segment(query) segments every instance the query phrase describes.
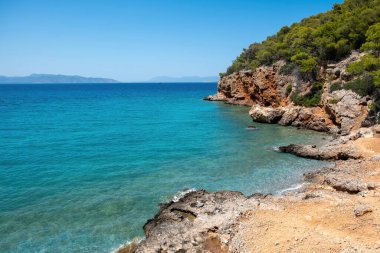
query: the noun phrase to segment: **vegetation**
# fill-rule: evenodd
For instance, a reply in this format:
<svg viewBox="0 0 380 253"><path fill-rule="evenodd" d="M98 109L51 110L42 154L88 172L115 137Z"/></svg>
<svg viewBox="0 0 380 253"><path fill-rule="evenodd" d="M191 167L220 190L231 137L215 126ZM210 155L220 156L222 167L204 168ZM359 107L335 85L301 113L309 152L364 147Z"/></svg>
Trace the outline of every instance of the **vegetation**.
<svg viewBox="0 0 380 253"><path fill-rule="evenodd" d="M330 99L329 102L331 104L336 104L340 101L339 100L334 98L335 99Z"/></svg>
<svg viewBox="0 0 380 253"><path fill-rule="evenodd" d="M341 84L337 84L331 85L330 90L330 92L343 89L347 90L351 90L356 93L360 95L360 96L373 95L376 89L375 84L374 86L373 78L372 76L367 74L359 78L353 80L343 85Z"/></svg>
<svg viewBox="0 0 380 253"><path fill-rule="evenodd" d="M291 98L292 102L293 102L297 105L308 107L311 107L318 106L321 100L323 84L319 82L315 82L317 83L314 83L312 89L307 93L303 95L302 96L298 90L292 93Z"/></svg>
<svg viewBox="0 0 380 253"><path fill-rule="evenodd" d="M305 78L310 79L315 79L317 67L331 61L337 61L348 55L352 50L361 49L373 52L373 56L378 56L380 45L380 0L347 0L342 4L335 4L333 10L304 19L300 22L292 25L283 27L277 34L269 37L264 41L260 43L255 43L251 45L241 53L223 75L229 74L244 69L253 69L261 65L268 65L273 63L278 60L286 60L288 63L281 69L281 73L288 74L296 70ZM377 77L373 80L380 80L380 73L376 72ZM357 68L360 70L359 66L353 66L353 70ZM373 59L368 57L367 61L372 61Z"/></svg>
<svg viewBox="0 0 380 253"><path fill-rule="evenodd" d="M287 96L291 93L292 89L292 85L293 84L289 83L286 88L286 96Z"/></svg>

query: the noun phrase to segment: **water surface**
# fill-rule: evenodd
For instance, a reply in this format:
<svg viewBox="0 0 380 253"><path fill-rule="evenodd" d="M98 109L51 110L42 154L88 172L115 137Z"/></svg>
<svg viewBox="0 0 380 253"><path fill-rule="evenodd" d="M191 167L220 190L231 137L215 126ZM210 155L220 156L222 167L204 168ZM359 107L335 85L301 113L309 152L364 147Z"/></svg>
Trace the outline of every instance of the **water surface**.
<svg viewBox="0 0 380 253"><path fill-rule="evenodd" d="M204 101L200 98L216 92L216 84L195 83L191 84L128 84L0 85L0 252L108 252L134 237L143 235L142 227L146 220L156 214L158 202L167 201L177 192L187 188L204 188L211 191L226 189L243 191L247 195L255 192L272 193L299 183L303 172L320 166L321 162L299 158L286 154L274 152L272 147L292 143L312 143L320 141L324 134L288 127L255 123L259 130L246 130L252 123L248 115L248 108Z"/></svg>

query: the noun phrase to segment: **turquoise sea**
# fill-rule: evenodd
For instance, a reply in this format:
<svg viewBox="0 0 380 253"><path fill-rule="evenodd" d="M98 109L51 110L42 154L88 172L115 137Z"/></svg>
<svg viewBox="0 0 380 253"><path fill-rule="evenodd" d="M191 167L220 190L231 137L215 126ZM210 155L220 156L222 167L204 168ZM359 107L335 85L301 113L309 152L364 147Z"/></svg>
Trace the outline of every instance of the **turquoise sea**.
<svg viewBox="0 0 380 253"><path fill-rule="evenodd" d="M282 144L319 142L326 136L319 133L288 127L255 123L259 130L248 130L247 126L253 124L248 115L249 108L205 101L201 98L216 92L216 83L188 83L184 84L104 84L0 85L0 252L110 252L121 244L143 234L142 227L146 220L152 217L158 209L157 203L169 200L180 191L193 188L213 191L225 189L241 191L248 195L256 192L275 193L298 184L304 172L319 167L323 163L276 152L274 148Z"/></svg>

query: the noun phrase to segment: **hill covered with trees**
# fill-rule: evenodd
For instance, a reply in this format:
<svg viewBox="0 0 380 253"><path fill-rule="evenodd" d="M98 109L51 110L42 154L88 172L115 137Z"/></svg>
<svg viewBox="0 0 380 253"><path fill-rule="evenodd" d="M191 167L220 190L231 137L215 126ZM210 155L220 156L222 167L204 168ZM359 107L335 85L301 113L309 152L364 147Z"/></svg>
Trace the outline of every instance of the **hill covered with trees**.
<svg viewBox="0 0 380 253"><path fill-rule="evenodd" d="M379 70L380 66L379 58L380 42L380 0L347 0L342 4L335 4L332 10L325 13L318 14L304 19L300 22L292 25L283 27L277 34L269 37L261 43L253 43L241 53L227 70L226 73L220 73L222 77L231 73L245 69L254 69L262 65L269 65L279 60L286 60L287 64L282 69L282 73L290 73L295 69L301 73L304 78L309 79L315 79L318 68L331 62L339 61L350 54L352 50L364 50L371 53L360 62L350 67L350 71L358 76L366 72L371 72L370 75L378 84L380 80L380 74Z"/></svg>

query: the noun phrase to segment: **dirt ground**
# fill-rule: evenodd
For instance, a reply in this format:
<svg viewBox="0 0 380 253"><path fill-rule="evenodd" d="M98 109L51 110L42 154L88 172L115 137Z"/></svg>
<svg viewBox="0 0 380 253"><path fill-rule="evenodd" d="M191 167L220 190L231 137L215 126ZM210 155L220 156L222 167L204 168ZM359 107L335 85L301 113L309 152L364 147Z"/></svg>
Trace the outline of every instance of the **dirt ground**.
<svg viewBox="0 0 380 253"><path fill-rule="evenodd" d="M364 157L363 161L355 161L355 165L351 166L351 161L339 163L337 167L340 173L347 173L349 177L355 178L361 182L371 186L367 190L356 194L352 194L342 191L337 191L326 184L310 184L303 198L291 196L275 197L263 201L259 209L246 212L239 221L237 232L232 239L240 245L233 245L233 251L238 252L347 252L380 252L380 138L362 138L355 141L353 145L361 150Z"/></svg>

